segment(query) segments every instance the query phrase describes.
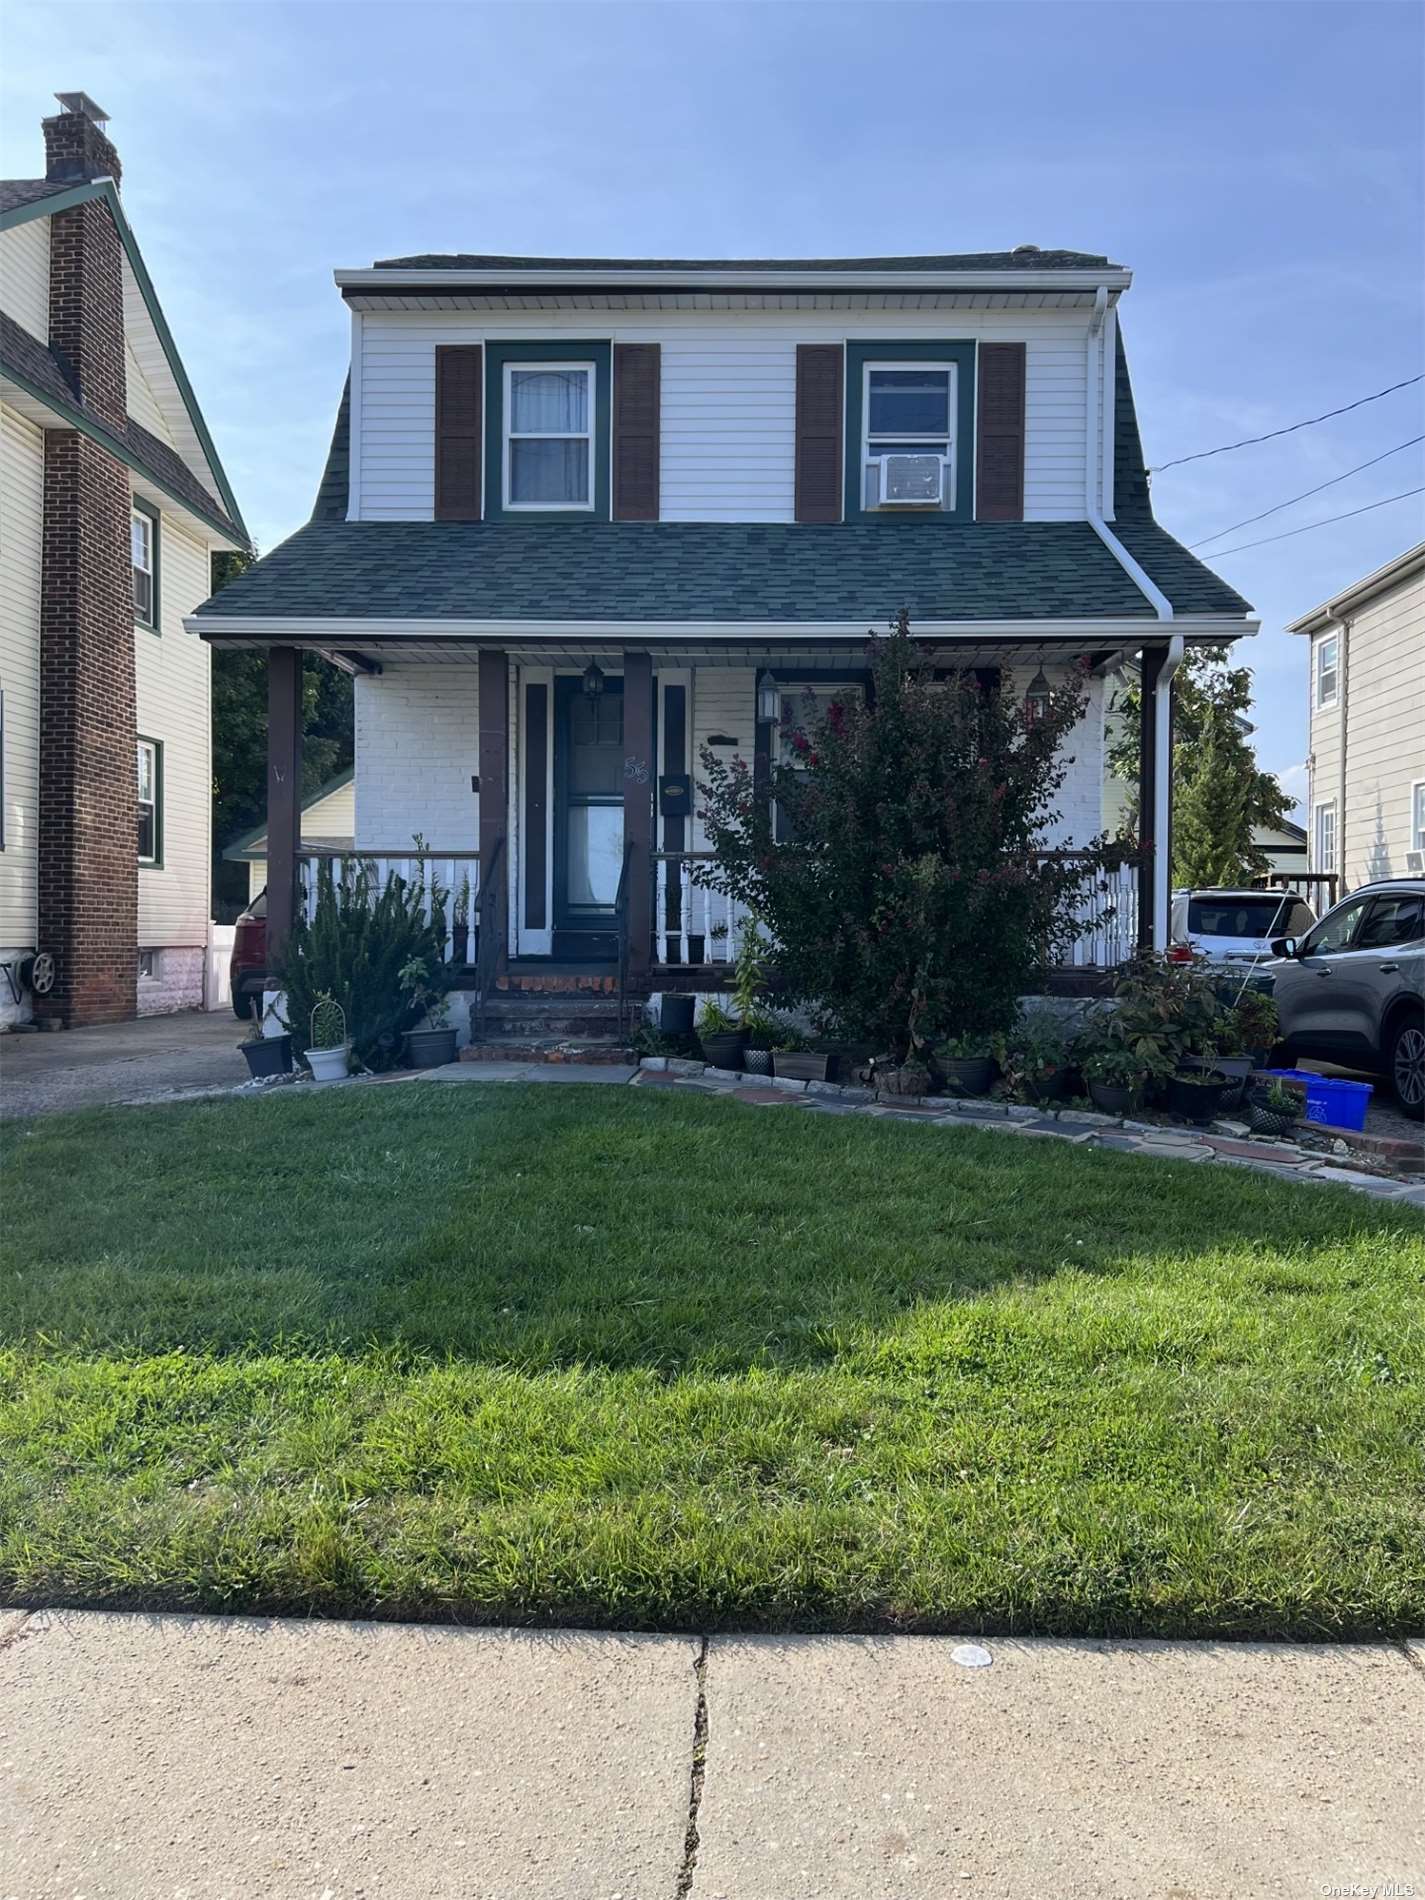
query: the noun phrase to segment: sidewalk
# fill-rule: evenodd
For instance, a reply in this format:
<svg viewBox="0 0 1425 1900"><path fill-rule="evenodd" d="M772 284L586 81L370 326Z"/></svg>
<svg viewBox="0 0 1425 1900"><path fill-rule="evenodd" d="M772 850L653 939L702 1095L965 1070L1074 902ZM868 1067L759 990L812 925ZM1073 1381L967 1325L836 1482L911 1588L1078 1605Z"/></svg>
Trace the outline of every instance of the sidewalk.
<svg viewBox="0 0 1425 1900"><path fill-rule="evenodd" d="M357 1900L943 1900L960 1893L1062 1900L1202 1900L1219 1893L1425 1892L1425 1645L1320 1646L985 1639L990 1667L964 1667L956 1638L691 1637L174 1616L0 1612L0 1894L20 1900Z"/></svg>

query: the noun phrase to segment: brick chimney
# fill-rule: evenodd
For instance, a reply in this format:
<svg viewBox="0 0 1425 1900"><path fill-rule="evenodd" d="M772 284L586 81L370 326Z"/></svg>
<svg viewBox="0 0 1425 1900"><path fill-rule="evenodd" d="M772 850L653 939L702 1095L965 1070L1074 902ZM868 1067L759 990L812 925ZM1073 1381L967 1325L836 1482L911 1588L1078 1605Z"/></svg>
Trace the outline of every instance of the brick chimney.
<svg viewBox="0 0 1425 1900"><path fill-rule="evenodd" d="M63 111L42 122L46 153L46 179L53 182L80 183L110 176L118 186L122 168L116 151L103 129L109 120L101 108L83 92L56 94Z"/></svg>
<svg viewBox="0 0 1425 1900"><path fill-rule="evenodd" d="M104 445L73 429L46 430L40 661L41 750L38 819L38 947L55 955L58 977L46 1011L67 1026L126 1019L136 1013L137 897L135 646L131 574L129 471ZM50 343L89 414L120 432L127 416L122 244L109 204L97 198L58 211L50 219ZM44 122L48 178L78 182L119 174L119 161L102 127L105 115L85 94L63 94L62 113Z"/></svg>

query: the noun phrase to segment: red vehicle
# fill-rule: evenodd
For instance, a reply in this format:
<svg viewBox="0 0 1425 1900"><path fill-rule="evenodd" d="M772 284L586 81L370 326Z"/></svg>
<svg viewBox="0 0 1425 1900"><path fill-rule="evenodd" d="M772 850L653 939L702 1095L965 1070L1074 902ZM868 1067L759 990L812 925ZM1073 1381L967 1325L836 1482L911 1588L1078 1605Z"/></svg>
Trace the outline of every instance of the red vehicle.
<svg viewBox="0 0 1425 1900"><path fill-rule="evenodd" d="M267 985L266 958L266 893L264 888L237 919L230 963L230 989L233 1012L240 1020L248 1020L260 1012L262 992Z"/></svg>

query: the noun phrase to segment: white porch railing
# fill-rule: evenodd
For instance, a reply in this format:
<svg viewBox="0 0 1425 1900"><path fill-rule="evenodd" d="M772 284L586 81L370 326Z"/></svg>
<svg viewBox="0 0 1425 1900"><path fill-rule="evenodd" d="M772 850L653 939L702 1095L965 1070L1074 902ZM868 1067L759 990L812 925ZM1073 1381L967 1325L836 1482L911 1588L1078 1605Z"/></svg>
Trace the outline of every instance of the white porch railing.
<svg viewBox="0 0 1425 1900"><path fill-rule="evenodd" d="M327 875L340 884L349 883L364 866L378 889L382 889L391 873L424 889L424 916L430 921L435 890L446 892L444 958L447 963L472 964L476 961L478 935L479 851L413 850L402 852L368 851L343 851L309 848L300 852L298 862L301 906L309 924L315 913L319 880Z"/></svg>
<svg viewBox="0 0 1425 1900"><path fill-rule="evenodd" d="M701 887L692 880L695 863L713 861L713 853L653 853L653 942L655 962L672 965L730 964L736 960L747 913L745 907L725 894Z"/></svg>
<svg viewBox="0 0 1425 1900"><path fill-rule="evenodd" d="M667 965L720 965L735 962L747 914L745 907L724 894L701 887L692 877L695 864L713 861L711 852L653 853L653 961ZM1059 967L1086 970L1111 970L1130 960L1136 948L1138 917L1138 877L1136 860L1131 859L1098 873L1079 899L1075 911L1081 927ZM1071 861L1076 854L1065 852L1051 854Z"/></svg>

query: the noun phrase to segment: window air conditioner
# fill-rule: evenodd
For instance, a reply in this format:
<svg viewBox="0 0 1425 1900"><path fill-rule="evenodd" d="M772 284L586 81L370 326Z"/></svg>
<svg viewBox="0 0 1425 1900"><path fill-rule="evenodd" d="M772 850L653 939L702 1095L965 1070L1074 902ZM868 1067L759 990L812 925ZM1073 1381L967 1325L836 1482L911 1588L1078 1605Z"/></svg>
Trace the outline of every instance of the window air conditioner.
<svg viewBox="0 0 1425 1900"><path fill-rule="evenodd" d="M943 505L947 484L948 457L934 453L894 453L869 458L867 468L867 507L939 507Z"/></svg>

